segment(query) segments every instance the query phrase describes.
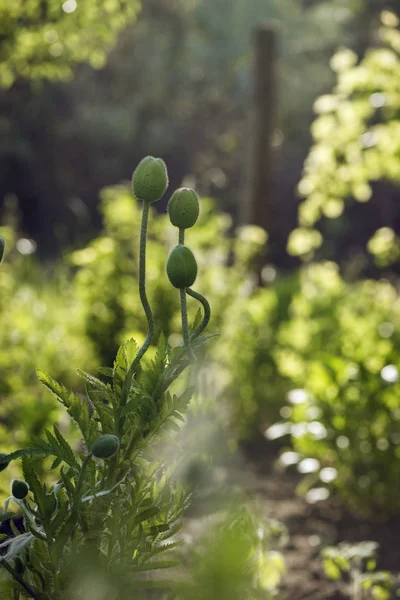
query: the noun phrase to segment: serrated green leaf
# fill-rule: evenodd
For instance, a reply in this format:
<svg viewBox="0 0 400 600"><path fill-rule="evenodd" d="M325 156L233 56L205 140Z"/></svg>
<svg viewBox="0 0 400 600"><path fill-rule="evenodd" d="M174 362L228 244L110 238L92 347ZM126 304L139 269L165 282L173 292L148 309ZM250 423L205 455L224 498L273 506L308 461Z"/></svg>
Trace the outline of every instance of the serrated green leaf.
<svg viewBox="0 0 400 600"><path fill-rule="evenodd" d="M54 545L58 556L62 556L65 546L69 538L74 531L78 520L78 515L76 510L73 510L68 519L61 528L55 540L55 544Z"/></svg>
<svg viewBox="0 0 400 600"><path fill-rule="evenodd" d="M138 522L141 522L149 519L159 514L160 513L160 509L155 506L138 513Z"/></svg>
<svg viewBox="0 0 400 600"><path fill-rule="evenodd" d="M171 568L177 567L181 564L179 560L171 560L167 561L163 561L144 563L132 568L137 572L155 570Z"/></svg>
<svg viewBox="0 0 400 600"><path fill-rule="evenodd" d="M113 377L114 372L112 368L108 367L99 367L98 370L98 372L106 377L111 378Z"/></svg>
<svg viewBox="0 0 400 600"><path fill-rule="evenodd" d="M62 459L60 458L56 458L53 462L51 466L50 465L50 470L53 470L59 467L62 463Z"/></svg>
<svg viewBox="0 0 400 600"><path fill-rule="evenodd" d="M7 462L11 462L12 460L16 460L25 456L31 456L37 454L48 454L48 452L42 448L34 447L27 447L29 448L24 448L11 453L7 455Z"/></svg>
<svg viewBox="0 0 400 600"><path fill-rule="evenodd" d="M11 517L15 516L16 513L8 511L8 512L0 514L0 523L1 523L9 519L11 519Z"/></svg>
<svg viewBox="0 0 400 600"><path fill-rule="evenodd" d="M71 471L65 472L63 466L60 470L60 476L64 485L65 488L70 498L73 498L75 495L75 487L71 481L71 477L72 475Z"/></svg>
<svg viewBox="0 0 400 600"><path fill-rule="evenodd" d="M97 431L96 424L92 421L90 421L89 412L89 408L86 400L82 399L78 396L53 379L43 371L37 368L36 372L39 380L60 401L67 410L67 411L78 426L87 444L90 444L97 435Z"/></svg>
<svg viewBox="0 0 400 600"><path fill-rule="evenodd" d="M68 513L68 503L65 498L64 500L59 502L58 508L56 513L50 523L49 531L53 537L59 528L65 521L67 517Z"/></svg>
<svg viewBox="0 0 400 600"><path fill-rule="evenodd" d="M200 308L199 307L196 313L195 318L191 327L191 331L194 331L200 324L202 320L202 312Z"/></svg>
<svg viewBox="0 0 400 600"><path fill-rule="evenodd" d="M114 363L113 374L114 389L118 396L121 393L122 387L128 371L135 358L138 351L138 347L135 340L131 339L119 348L116 359Z"/></svg>
<svg viewBox="0 0 400 600"><path fill-rule="evenodd" d="M9 524L12 532L15 537L21 535L21 532L17 527L12 519L11 518Z"/></svg>
<svg viewBox="0 0 400 600"><path fill-rule="evenodd" d="M184 540L177 540L179 541L163 544L161 545L151 551L151 556L154 556L158 554L172 550L184 544Z"/></svg>
<svg viewBox="0 0 400 600"><path fill-rule="evenodd" d="M64 457L64 461L70 466L78 470L81 468L70 446L63 436L55 424L53 430L59 446L61 453L60 457Z"/></svg>
<svg viewBox="0 0 400 600"><path fill-rule="evenodd" d="M84 379L85 381L96 389L101 390L108 392L109 388L109 386L96 377L91 375L80 369L77 369L77 371L78 375Z"/></svg>
<svg viewBox="0 0 400 600"><path fill-rule="evenodd" d="M23 455L22 462L22 467L24 478L29 487L32 494L38 507L39 512L42 518L46 515L46 510L47 506L46 497L45 487L40 483L28 457Z"/></svg>

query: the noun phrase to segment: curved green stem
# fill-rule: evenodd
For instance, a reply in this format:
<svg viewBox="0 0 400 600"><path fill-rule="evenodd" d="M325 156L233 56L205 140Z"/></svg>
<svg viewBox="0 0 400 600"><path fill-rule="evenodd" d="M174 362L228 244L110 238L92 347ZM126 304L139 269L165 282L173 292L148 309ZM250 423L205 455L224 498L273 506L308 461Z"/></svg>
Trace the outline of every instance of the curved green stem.
<svg viewBox="0 0 400 600"><path fill-rule="evenodd" d="M155 323L151 308L146 295L146 246L148 221L150 206L150 202L144 202L143 206L140 239L139 264L139 293L141 302L147 319L148 331L145 339L130 367L125 378L122 390L121 406L125 405L127 401L133 377L142 358L150 346L155 332ZM121 421L119 428L121 430Z"/></svg>
<svg viewBox="0 0 400 600"><path fill-rule="evenodd" d="M179 244L182 244L183 246L185 239L185 229L181 228L179 228Z"/></svg>
<svg viewBox="0 0 400 600"><path fill-rule="evenodd" d="M191 345L191 341L189 331L187 312L186 291L185 287L184 289L180 289L181 313L182 325L182 330L184 345L186 349L191 360L196 360L192 350Z"/></svg>
<svg viewBox="0 0 400 600"><path fill-rule="evenodd" d="M207 326L209 322L211 315L211 309L209 304L205 297L190 288L186 288L186 293L197 300L202 304L204 311L204 315L202 320L200 324L191 334L190 338L193 340L199 336Z"/></svg>
<svg viewBox="0 0 400 600"><path fill-rule="evenodd" d="M139 274L139 293L141 302L147 319L148 327L148 332L144 342L139 350L135 361L139 361L143 356L151 344L154 335L155 327L154 319L151 308L146 295L146 248L148 220L150 206L150 202L144 202L143 206L142 219L140 238Z"/></svg>

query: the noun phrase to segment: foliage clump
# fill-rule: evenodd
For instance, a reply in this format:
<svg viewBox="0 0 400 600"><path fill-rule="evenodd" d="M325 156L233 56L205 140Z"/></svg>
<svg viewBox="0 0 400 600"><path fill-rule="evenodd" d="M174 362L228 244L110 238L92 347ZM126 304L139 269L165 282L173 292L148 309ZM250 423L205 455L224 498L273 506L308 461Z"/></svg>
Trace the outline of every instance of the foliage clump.
<svg viewBox="0 0 400 600"><path fill-rule="evenodd" d="M14 504L23 517L23 532L13 526L13 534L0 544L4 552L0 559L0 565L9 576L4 584L9 594L18 599L23 592L36 600L57 600L70 597L79 574L79 564L92 565L118 581L117 592L133 593L146 587L153 587L157 584L143 577L143 573L178 565L173 553L181 543L173 538L179 529L179 519L188 503L190 491L177 482L174 486L167 454L157 451L160 435L173 437L179 429L194 390L190 385L177 395L169 389L193 361L197 352L208 338L200 335L211 317L207 300L193 290L184 288L181 292L192 295L205 309L202 318L200 310L192 328L188 325L185 302L181 301L181 313L184 342L172 349L162 334L152 361L143 360L155 333L154 319L146 292L146 244L150 199L143 201L139 257L139 292L148 325L147 336L140 347L131 339L119 348L113 367L100 368L98 378L79 370L86 387L86 396L82 397L69 390L42 370L37 370L38 379L62 404L77 428L81 439L80 448L75 452L57 425L45 431L45 438L36 438L27 447L2 456L0 464L8 467L11 461L22 458L23 479L12 483L12 495L6 500L1 521L13 519L18 515L9 508ZM41 483L33 460L36 455L50 458L51 479ZM78 584L74 597L80 597L81 591Z"/></svg>
<svg viewBox="0 0 400 600"><path fill-rule="evenodd" d="M318 116L312 126L314 143L306 160L304 173L298 187L300 195L305 199L299 207L299 228L293 231L288 242L289 253L307 258L312 257L323 241L322 235L314 228L322 218L337 219L342 215L346 204L353 200L362 203L368 202L373 196L373 184L382 179L396 185L400 184L400 97L397 83L400 77L400 41L399 18L391 11L384 11L381 16L381 26L378 32L381 47L369 48L360 62L355 53L348 49L341 49L332 57L331 66L337 74L337 84L334 93L322 96L314 103ZM384 266L397 260L399 256L399 241L389 227L382 227L368 246L368 251L377 256L379 265Z"/></svg>
<svg viewBox="0 0 400 600"><path fill-rule="evenodd" d="M104 65L106 52L115 40L117 34L138 12L139 4L134 0L113 0L113 2L103 2L95 0L33 0L9 2L5 0L0 0L0 86L9 88L17 78L30 79L64 79L71 76L71 68L75 63L88 62L96 69Z"/></svg>

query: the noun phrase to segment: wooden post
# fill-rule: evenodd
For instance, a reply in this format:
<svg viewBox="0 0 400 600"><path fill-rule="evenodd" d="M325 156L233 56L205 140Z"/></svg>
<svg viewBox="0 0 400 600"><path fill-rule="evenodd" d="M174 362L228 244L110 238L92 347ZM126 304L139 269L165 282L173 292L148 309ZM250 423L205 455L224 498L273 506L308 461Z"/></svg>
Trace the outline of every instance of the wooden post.
<svg viewBox="0 0 400 600"><path fill-rule="evenodd" d="M271 23L266 25L258 26L254 33L254 68L253 73L254 81L253 96L250 119L250 134L248 154L247 179L246 191L240 203L240 221L244 224L256 224L268 230L270 226L274 191L273 190L273 158L271 144L274 127L276 96L277 27Z"/></svg>

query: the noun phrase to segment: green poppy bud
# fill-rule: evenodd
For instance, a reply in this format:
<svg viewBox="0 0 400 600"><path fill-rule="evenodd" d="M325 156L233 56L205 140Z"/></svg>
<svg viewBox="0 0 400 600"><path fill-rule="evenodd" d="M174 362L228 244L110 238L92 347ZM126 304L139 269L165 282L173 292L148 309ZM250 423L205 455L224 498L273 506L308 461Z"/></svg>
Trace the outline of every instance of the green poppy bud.
<svg viewBox="0 0 400 600"><path fill-rule="evenodd" d="M4 238L0 237L0 264L1 264L5 253L6 243Z"/></svg>
<svg viewBox="0 0 400 600"><path fill-rule="evenodd" d="M192 286L196 279L197 275L197 265L196 260L191 250L187 246L180 244L173 249L170 254L167 263L167 274L170 281L173 286L179 289L183 289Z"/></svg>
<svg viewBox="0 0 400 600"><path fill-rule="evenodd" d="M9 463L9 461L4 461L8 456L8 454L6 453L0 452L0 472L1 472L6 469Z"/></svg>
<svg viewBox="0 0 400 600"><path fill-rule="evenodd" d="M120 444L119 438L117 436L110 434L106 434L99 437L93 444L91 451L92 455L96 458L101 459L108 459L115 455L118 452Z"/></svg>
<svg viewBox="0 0 400 600"><path fill-rule="evenodd" d="M192 188L180 188L174 192L169 201L168 208L169 217L172 224L177 227L183 229L191 228L197 221L199 214L199 199L197 193Z"/></svg>
<svg viewBox="0 0 400 600"><path fill-rule="evenodd" d="M17 499L22 500L27 496L29 492L29 487L28 485L25 481L16 479L12 481L11 486L11 493L13 497Z"/></svg>
<svg viewBox="0 0 400 600"><path fill-rule="evenodd" d="M160 199L165 192L168 186L168 175L166 165L162 159L148 156L139 163L134 172L132 178L132 190L134 195L139 199L151 203Z"/></svg>

